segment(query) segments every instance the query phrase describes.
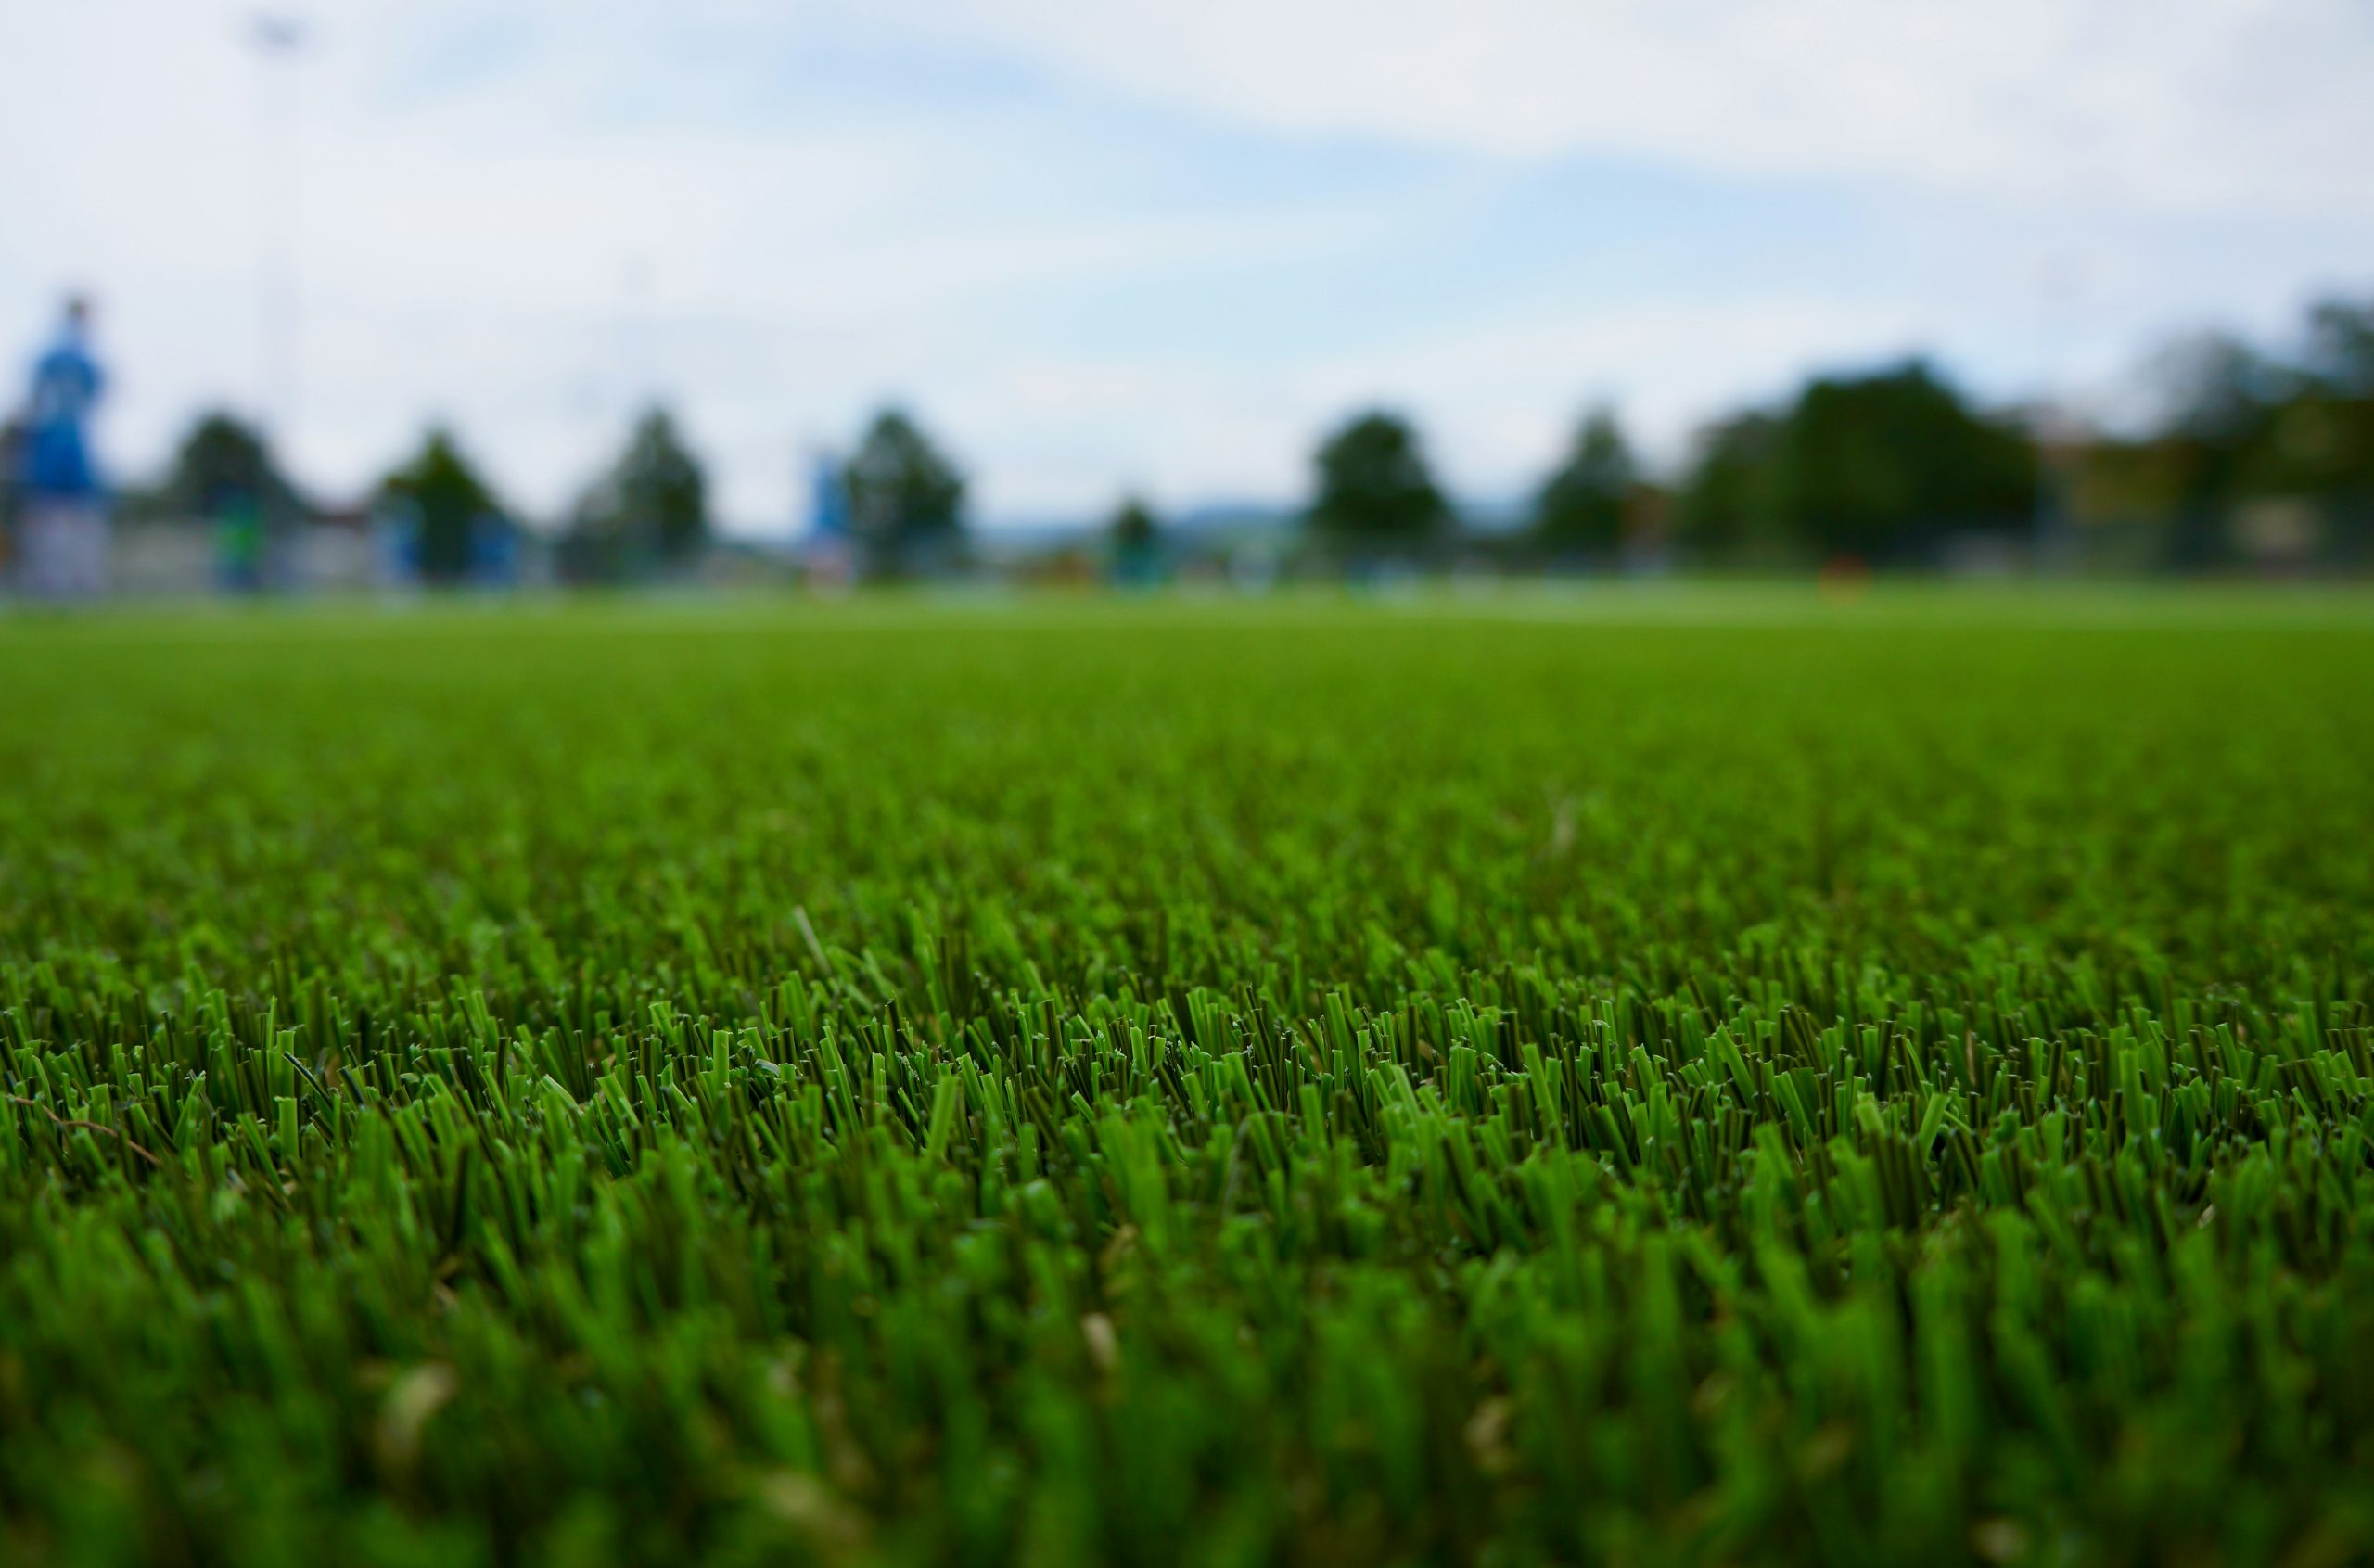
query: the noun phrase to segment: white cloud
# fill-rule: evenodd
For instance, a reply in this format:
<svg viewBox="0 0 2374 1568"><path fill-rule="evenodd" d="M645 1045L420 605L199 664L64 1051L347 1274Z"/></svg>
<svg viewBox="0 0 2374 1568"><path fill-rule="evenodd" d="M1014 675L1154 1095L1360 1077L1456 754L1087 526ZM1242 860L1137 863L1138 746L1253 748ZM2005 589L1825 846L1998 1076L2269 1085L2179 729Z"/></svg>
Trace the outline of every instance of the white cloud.
<svg viewBox="0 0 2374 1568"><path fill-rule="evenodd" d="M1003 45L1086 79L1284 131L1368 134L1515 156L1615 152L1729 172L1870 178L2007 196L2180 210L2314 210L2374 204L2374 13L2354 0L1103 0L1086 6L1069 0L905 0L910 14Z"/></svg>

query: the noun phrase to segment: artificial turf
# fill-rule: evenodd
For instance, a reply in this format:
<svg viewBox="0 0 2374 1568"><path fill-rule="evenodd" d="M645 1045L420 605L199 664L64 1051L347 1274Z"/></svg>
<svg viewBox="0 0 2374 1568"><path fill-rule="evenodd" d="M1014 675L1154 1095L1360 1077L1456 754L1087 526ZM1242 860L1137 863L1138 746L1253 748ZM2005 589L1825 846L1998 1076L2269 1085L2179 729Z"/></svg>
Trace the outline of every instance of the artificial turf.
<svg viewBox="0 0 2374 1568"><path fill-rule="evenodd" d="M2344 594L1886 592L1847 607L1780 588L1385 600L614 604L7 618L0 629L0 1550L9 1563L1336 1562L2351 1562L2374 1551L2374 600Z"/></svg>

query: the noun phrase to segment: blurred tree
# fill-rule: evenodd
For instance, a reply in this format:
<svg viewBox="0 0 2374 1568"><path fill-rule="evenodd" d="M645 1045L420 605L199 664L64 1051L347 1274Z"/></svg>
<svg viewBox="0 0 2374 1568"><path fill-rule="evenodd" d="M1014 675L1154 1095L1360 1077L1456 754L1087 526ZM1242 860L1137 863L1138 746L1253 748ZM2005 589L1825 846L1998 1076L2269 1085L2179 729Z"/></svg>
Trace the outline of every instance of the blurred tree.
<svg viewBox="0 0 2374 1568"><path fill-rule="evenodd" d="M878 414L845 469L845 486L852 531L871 573L899 575L927 569L938 559L952 555L961 544L965 482L963 476L902 410L889 409Z"/></svg>
<svg viewBox="0 0 2374 1568"><path fill-rule="evenodd" d="M482 518L500 515L500 504L443 427L431 427L415 459L386 477L379 491L382 503L398 502L411 509L417 525L417 563L423 580L445 585L467 580L474 561L473 537Z"/></svg>
<svg viewBox="0 0 2374 1568"><path fill-rule="evenodd" d="M2253 468L2266 475L2278 405L2301 389L2298 372L2229 334L2203 333L2182 338L2162 350L2146 369L2147 379L2159 389L2159 429L2145 440L2152 468L2175 480L2154 521L2161 531L2163 564L2189 570L2227 566L2235 557L2231 514L2254 486Z"/></svg>
<svg viewBox="0 0 2374 1568"><path fill-rule="evenodd" d="M1806 388L1781 427L1775 459L1775 500L1784 528L1825 555L1853 554L1871 560L1901 555L1940 534L1966 529L2027 529L2035 514L2037 479L2036 455L2024 433L1978 415L1924 363L1915 360L1897 368L1858 377L1817 379Z"/></svg>
<svg viewBox="0 0 2374 1568"><path fill-rule="evenodd" d="M258 516L278 525L304 515L306 504L277 465L262 432L233 414L220 410L204 413L185 433L163 478L151 488L126 493L121 510L128 516L185 520L214 517L239 507L253 506Z"/></svg>
<svg viewBox="0 0 2374 1568"><path fill-rule="evenodd" d="M2333 299L2311 310L2301 352L2286 359L2229 335L2200 334L2163 349L2144 369L2155 402L2143 432L2073 439L2064 453L2061 496L2097 560L2194 569L2235 564L2245 552L2266 559L2374 562L2374 303ZM1752 560L1780 542L1799 553L1853 553L1883 559L1918 557L1939 533L1966 529L2022 529L2036 516L2042 465L2032 436L1973 410L1926 365L1917 361L1861 376L1813 380L1779 410L1744 412L1705 432L1675 512L1681 541L1701 555Z"/></svg>
<svg viewBox="0 0 2374 1568"><path fill-rule="evenodd" d="M2183 339L2158 354L2146 372L2162 389L2160 427L2137 440L2099 442L2086 459L2090 476L2120 476L2143 466L2163 478L2156 493L2120 492L2127 516L2145 518L2159 529L2164 563L2191 568L2231 565L2241 555L2361 563L2374 555L2374 305L2329 299L2309 312L2303 353L2288 362L2228 335L2206 334Z"/></svg>
<svg viewBox="0 0 2374 1568"><path fill-rule="evenodd" d="M585 580L615 581L641 579L654 570L680 570L696 558L710 534L702 465L683 445L670 414L657 406L642 415L611 468L580 499L561 544L561 564L568 576Z"/></svg>
<svg viewBox="0 0 2374 1568"><path fill-rule="evenodd" d="M2169 432L2214 444L2236 446L2251 439L2263 426L2267 409L2296 387L2296 374L2288 366L2229 334L2203 333L2182 338L2160 351L2147 368L2146 379L2158 389L2163 427Z"/></svg>
<svg viewBox="0 0 2374 1568"><path fill-rule="evenodd" d="M2304 359L2235 462L2232 502L2242 504L2274 500L2304 505L2324 532L2322 555L2339 564L2360 565L2374 557L2374 304L2334 300L2319 303L2310 312Z"/></svg>
<svg viewBox="0 0 2374 1568"><path fill-rule="evenodd" d="M1356 554L1406 552L1431 543L1446 532L1452 520L1451 510L1432 478L1417 438L1406 420L1385 411L1370 411L1348 421L1323 442L1314 455L1316 495L1307 516L1314 532Z"/></svg>
<svg viewBox="0 0 2374 1568"><path fill-rule="evenodd" d="M1150 507L1138 496L1127 497L1108 525L1113 577L1119 583L1133 585L1150 583L1161 577L1163 546L1160 526Z"/></svg>
<svg viewBox="0 0 2374 1568"><path fill-rule="evenodd" d="M1680 507L1683 536L1700 549L1752 553L1758 543L1783 542L1823 558L1846 554L1877 560L1910 558L1943 534L1975 529L2026 529L2035 516L2039 470L2033 444L2023 432L1976 413L1923 363L1915 361L1864 376L1814 379L1780 415L1742 414L1716 428L1704 443Z"/></svg>
<svg viewBox="0 0 2374 1568"><path fill-rule="evenodd" d="M1141 498L1132 496L1126 499L1109 524L1109 531L1114 549L1124 554L1143 554L1156 548L1159 542L1159 526L1152 511Z"/></svg>
<svg viewBox="0 0 2374 1568"><path fill-rule="evenodd" d="M1533 529L1535 545L1544 553L1560 557L1606 557L1623 545L1627 516L1640 478L1637 464L1612 411L1602 408L1592 411L1579 427L1566 462L1545 481L1536 504Z"/></svg>
<svg viewBox="0 0 2374 1568"><path fill-rule="evenodd" d="M2099 437L2088 443L2081 453L2071 506L2080 524L2097 529L2117 526L2156 525L2173 516L2194 488L2199 455L2189 445L2163 437L2125 440Z"/></svg>
<svg viewBox="0 0 2374 1568"><path fill-rule="evenodd" d="M2319 302L2310 312L2306 372L2332 393L2348 398L2374 398L2374 300L2361 302L2335 299Z"/></svg>
<svg viewBox="0 0 2374 1568"><path fill-rule="evenodd" d="M1727 560L1750 559L1777 551L1785 545L1771 490L1772 453L1778 438L1778 422L1768 414L1752 412L1732 415L1700 433L1696 454L1676 504L1676 530L1684 547L1698 555Z"/></svg>

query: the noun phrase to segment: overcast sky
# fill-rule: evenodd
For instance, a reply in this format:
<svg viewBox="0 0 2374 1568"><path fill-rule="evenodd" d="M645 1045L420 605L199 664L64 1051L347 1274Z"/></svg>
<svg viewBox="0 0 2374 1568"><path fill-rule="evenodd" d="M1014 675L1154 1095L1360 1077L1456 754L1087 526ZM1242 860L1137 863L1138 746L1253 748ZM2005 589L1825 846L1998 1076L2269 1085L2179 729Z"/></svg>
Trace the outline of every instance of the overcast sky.
<svg viewBox="0 0 2374 1568"><path fill-rule="evenodd" d="M1589 402L1613 399L1652 453L1671 456L1698 421L1801 376L1926 347L1985 396L2103 396L2165 334L2210 325L2273 336L2318 291L2374 288L2374 6L2358 0L1844 0L1841 4L1556 0L398 0L296 5L308 42L271 66L249 45L251 10L205 0L30 0L0 6L0 348L30 354L64 285L96 292L116 387L102 440L119 475L154 467L197 408L274 402L300 477L332 494L360 491L436 418L450 419L509 498L539 514L563 506L652 394L675 405L737 530L788 530L809 446L844 442L884 399L909 403L974 474L978 513L990 522L1100 512L1127 486L1167 504L1296 495L1315 433L1356 403L1381 400L1414 414L1454 490L1495 497L1529 486ZM261 237L293 210L299 317L294 397L274 393L259 319ZM271 202L274 117L295 129L289 205Z"/></svg>

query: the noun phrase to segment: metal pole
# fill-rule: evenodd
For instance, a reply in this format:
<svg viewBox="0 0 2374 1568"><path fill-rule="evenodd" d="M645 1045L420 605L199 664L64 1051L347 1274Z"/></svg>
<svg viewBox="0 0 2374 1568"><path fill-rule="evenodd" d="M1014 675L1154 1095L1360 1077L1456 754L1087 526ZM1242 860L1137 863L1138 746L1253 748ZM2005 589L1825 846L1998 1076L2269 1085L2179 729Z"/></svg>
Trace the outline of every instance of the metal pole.
<svg viewBox="0 0 2374 1568"><path fill-rule="evenodd" d="M248 33L257 59L259 159L259 358L258 422L286 463L299 413L300 376L299 339L300 323L297 252L298 186L295 128L295 84L292 66L307 41L304 22L286 14L258 13Z"/></svg>

